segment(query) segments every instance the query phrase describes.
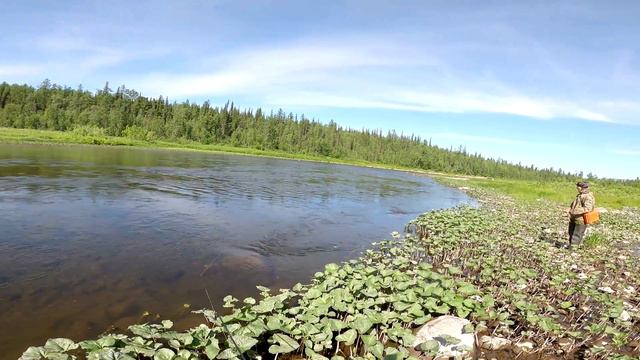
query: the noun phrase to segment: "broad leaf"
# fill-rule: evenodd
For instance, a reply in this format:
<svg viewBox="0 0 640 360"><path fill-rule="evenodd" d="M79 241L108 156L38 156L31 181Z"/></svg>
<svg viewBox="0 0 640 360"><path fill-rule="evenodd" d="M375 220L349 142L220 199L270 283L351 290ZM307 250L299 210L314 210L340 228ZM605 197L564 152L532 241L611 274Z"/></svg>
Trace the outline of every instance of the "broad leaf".
<svg viewBox="0 0 640 360"><path fill-rule="evenodd" d="M45 350L53 352L64 352L78 348L78 344L74 343L72 340L64 338L57 338L53 339L48 339L44 347Z"/></svg>
<svg viewBox="0 0 640 360"><path fill-rule="evenodd" d="M154 356L154 360L172 360L175 356L176 355L174 351L170 349L166 348L163 348L158 350Z"/></svg>

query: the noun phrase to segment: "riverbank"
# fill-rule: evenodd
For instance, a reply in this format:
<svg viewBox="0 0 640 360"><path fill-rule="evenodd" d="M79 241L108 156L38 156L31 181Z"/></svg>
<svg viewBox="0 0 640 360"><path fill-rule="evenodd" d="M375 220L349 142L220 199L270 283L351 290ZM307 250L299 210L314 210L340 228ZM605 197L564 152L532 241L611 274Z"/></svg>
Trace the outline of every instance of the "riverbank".
<svg viewBox="0 0 640 360"><path fill-rule="evenodd" d="M566 221L561 206L550 201L522 202L495 192L476 188L467 188L483 205L480 209L462 208L425 213L409 224L410 233L374 245L361 258L340 264L327 264L323 272L318 272L311 283L277 291L259 287L261 298L225 299L226 314L220 318L211 310L202 310L203 324L187 331L172 331L172 321L130 326L130 333L106 335L98 339L78 343L63 339L52 339L43 347L32 347L25 354L24 359L38 359L51 353L90 354L96 358L127 358L189 359L197 357L223 359L260 355L264 358L296 358L302 356L312 359L376 358L391 357L399 359L427 356L434 350L433 343L414 351L415 332L419 326L443 314L453 314L471 321L476 338L486 335L501 337L507 345L499 350L477 349L479 356L528 359L549 358L572 359L578 357L593 358L632 359L640 357L640 272L640 258L634 253L640 245L640 209L612 210L602 214L602 223L590 229L585 247L572 251L564 249ZM235 344L228 339L226 332L232 333Z"/></svg>
<svg viewBox="0 0 640 360"><path fill-rule="evenodd" d="M312 156L304 154L294 154L283 152L244 148L222 145L211 145L192 142L173 142L154 140L144 140L121 137L116 137L84 131L72 131L66 132L42 130L6 128L0 128L0 142L7 143L70 144L98 145L107 146L125 146L145 148L158 148L175 150L212 152L319 162L377 168L410 172L431 177L450 186L461 188L472 186L478 188L498 191L524 201L550 200L559 203L569 203L575 191L574 181L551 181L545 182L522 180L488 178L455 174L446 174L427 171L420 169L399 167L354 160ZM640 207L640 182L626 183L594 180L592 184L592 190L596 193L598 206L615 209L621 209L627 207Z"/></svg>

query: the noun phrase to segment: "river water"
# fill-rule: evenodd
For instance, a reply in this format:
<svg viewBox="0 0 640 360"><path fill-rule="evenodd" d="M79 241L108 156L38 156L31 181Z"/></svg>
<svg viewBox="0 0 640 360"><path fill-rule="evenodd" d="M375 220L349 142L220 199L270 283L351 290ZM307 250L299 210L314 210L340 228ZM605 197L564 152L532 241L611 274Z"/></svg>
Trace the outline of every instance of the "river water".
<svg viewBox="0 0 640 360"><path fill-rule="evenodd" d="M123 329L133 323L152 321L157 317L174 320L178 328L188 328L203 320L189 312L209 305L204 290L208 290L216 307L228 293L238 297L256 295L256 284L278 289L306 282L327 263L356 258L373 241L388 238L391 231L401 231L406 223L422 212L474 202L463 193L440 185L425 177L399 172L347 166L244 156L181 151L82 146L0 144L0 349L3 358L15 358L30 345L42 345L47 338L66 337L76 340L94 337L104 331Z"/></svg>

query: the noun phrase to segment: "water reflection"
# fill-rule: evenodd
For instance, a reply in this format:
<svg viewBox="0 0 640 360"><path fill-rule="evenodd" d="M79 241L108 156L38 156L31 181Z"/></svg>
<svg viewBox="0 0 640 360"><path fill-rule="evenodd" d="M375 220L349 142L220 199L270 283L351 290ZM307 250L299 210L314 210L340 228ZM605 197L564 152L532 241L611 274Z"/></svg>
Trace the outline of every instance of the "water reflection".
<svg viewBox="0 0 640 360"><path fill-rule="evenodd" d="M326 263L354 258L373 241L386 237L392 231L401 230L406 222L425 210L453 206L469 200L464 194L437 185L427 178L397 172L295 161L190 152L80 146L0 145L0 347L14 358L29 344L42 344L46 338L63 336L78 339L92 337L112 327L123 328L132 323L151 320L142 316L145 311L176 320L177 326L190 326L201 320L189 314L184 303L200 308L208 305L202 289L207 288L217 305L224 295L247 296L255 294L257 284L278 288L306 281Z"/></svg>

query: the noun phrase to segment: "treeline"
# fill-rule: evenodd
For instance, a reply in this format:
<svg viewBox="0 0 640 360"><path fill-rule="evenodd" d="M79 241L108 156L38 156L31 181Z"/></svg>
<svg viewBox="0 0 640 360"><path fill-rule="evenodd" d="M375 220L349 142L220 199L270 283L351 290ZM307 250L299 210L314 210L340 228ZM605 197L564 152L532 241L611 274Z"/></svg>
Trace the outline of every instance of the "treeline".
<svg viewBox="0 0 640 360"><path fill-rule="evenodd" d="M260 109L238 109L232 102L220 107L214 107L208 102L199 105L188 102L172 103L166 98L148 98L133 90L120 86L114 91L106 84L103 89L92 92L82 88L74 89L57 85L46 80L37 88L26 85L0 83L0 127L44 129L65 131L88 126L102 129L106 135L135 137L147 140L163 139L168 140L188 140L208 144L225 144L234 146L331 157L341 159L361 160L390 165L403 166L450 173L508 178L549 180L554 179L571 179L583 176L552 169L539 169L535 167L511 164L503 160L488 159L476 154L468 154L465 149L442 149L414 135L398 134L392 131L386 134L375 130L357 130L341 127L332 121L327 124L280 110L266 114Z"/></svg>

